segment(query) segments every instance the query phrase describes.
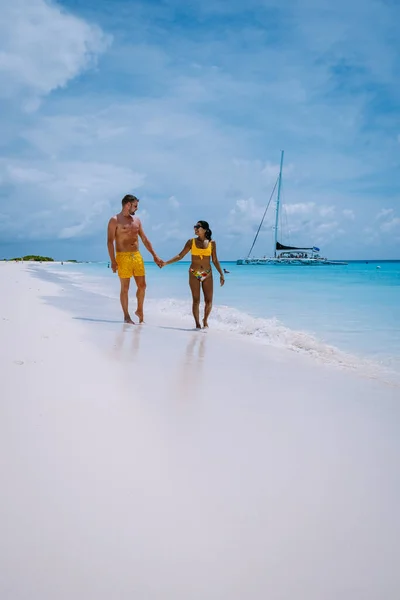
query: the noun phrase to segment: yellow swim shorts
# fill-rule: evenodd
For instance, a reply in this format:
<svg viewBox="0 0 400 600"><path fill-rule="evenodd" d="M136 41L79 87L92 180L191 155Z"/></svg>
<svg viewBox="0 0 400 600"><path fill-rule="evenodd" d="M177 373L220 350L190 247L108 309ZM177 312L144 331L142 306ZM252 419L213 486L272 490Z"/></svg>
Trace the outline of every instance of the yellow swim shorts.
<svg viewBox="0 0 400 600"><path fill-rule="evenodd" d="M135 252L116 252L116 260L118 267L118 276L121 278L130 278L133 276L145 276L145 268L143 259L139 251Z"/></svg>

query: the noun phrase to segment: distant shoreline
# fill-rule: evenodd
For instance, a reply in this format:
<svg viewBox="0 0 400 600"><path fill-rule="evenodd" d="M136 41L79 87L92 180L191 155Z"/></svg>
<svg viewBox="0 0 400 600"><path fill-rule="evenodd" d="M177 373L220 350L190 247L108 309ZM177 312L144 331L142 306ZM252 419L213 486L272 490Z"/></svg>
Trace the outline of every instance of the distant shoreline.
<svg viewBox="0 0 400 600"><path fill-rule="evenodd" d="M10 258L4 258L0 259L0 262L42 262L57 263L80 264L105 264L109 263L109 260L79 260L71 259L67 260L63 259L56 259L49 257L26 258L24 257L14 257ZM350 264L387 263L400 263L400 258L396 259L331 259L334 260L343 260ZM236 264L236 260L222 260L219 262L226 264ZM182 260L181 263L190 264L191 260ZM145 260L146 264L152 263L152 260Z"/></svg>

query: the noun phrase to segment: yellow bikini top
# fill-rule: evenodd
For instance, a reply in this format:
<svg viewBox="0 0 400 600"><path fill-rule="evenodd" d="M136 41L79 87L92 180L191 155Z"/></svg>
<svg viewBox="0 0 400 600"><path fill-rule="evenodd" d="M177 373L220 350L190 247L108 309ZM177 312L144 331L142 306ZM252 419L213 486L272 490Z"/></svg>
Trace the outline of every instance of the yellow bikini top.
<svg viewBox="0 0 400 600"><path fill-rule="evenodd" d="M195 242L195 238L193 238L192 243L191 254L196 256L200 256L201 261L202 260L204 256L211 256L212 254L212 243L213 242L209 241L207 248L202 248L202 249L197 247Z"/></svg>

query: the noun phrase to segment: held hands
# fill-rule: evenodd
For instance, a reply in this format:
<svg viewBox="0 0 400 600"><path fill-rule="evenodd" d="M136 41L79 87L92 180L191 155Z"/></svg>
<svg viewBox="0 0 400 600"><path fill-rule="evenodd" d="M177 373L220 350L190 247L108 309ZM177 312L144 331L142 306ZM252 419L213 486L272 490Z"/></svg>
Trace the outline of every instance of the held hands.
<svg viewBox="0 0 400 600"><path fill-rule="evenodd" d="M158 256L154 256L154 261L160 269L161 268L165 266L165 262L160 258Z"/></svg>

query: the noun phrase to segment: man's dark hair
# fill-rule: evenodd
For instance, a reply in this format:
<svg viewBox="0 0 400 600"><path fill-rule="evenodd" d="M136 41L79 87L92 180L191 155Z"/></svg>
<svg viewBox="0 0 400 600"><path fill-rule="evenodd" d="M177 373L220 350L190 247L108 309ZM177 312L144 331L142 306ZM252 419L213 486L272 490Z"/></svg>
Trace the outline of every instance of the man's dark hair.
<svg viewBox="0 0 400 600"><path fill-rule="evenodd" d="M135 201L139 201L137 197L133 195L127 194L129 195L125 195L121 202L122 204L122 206L124 206L129 203L131 203Z"/></svg>

